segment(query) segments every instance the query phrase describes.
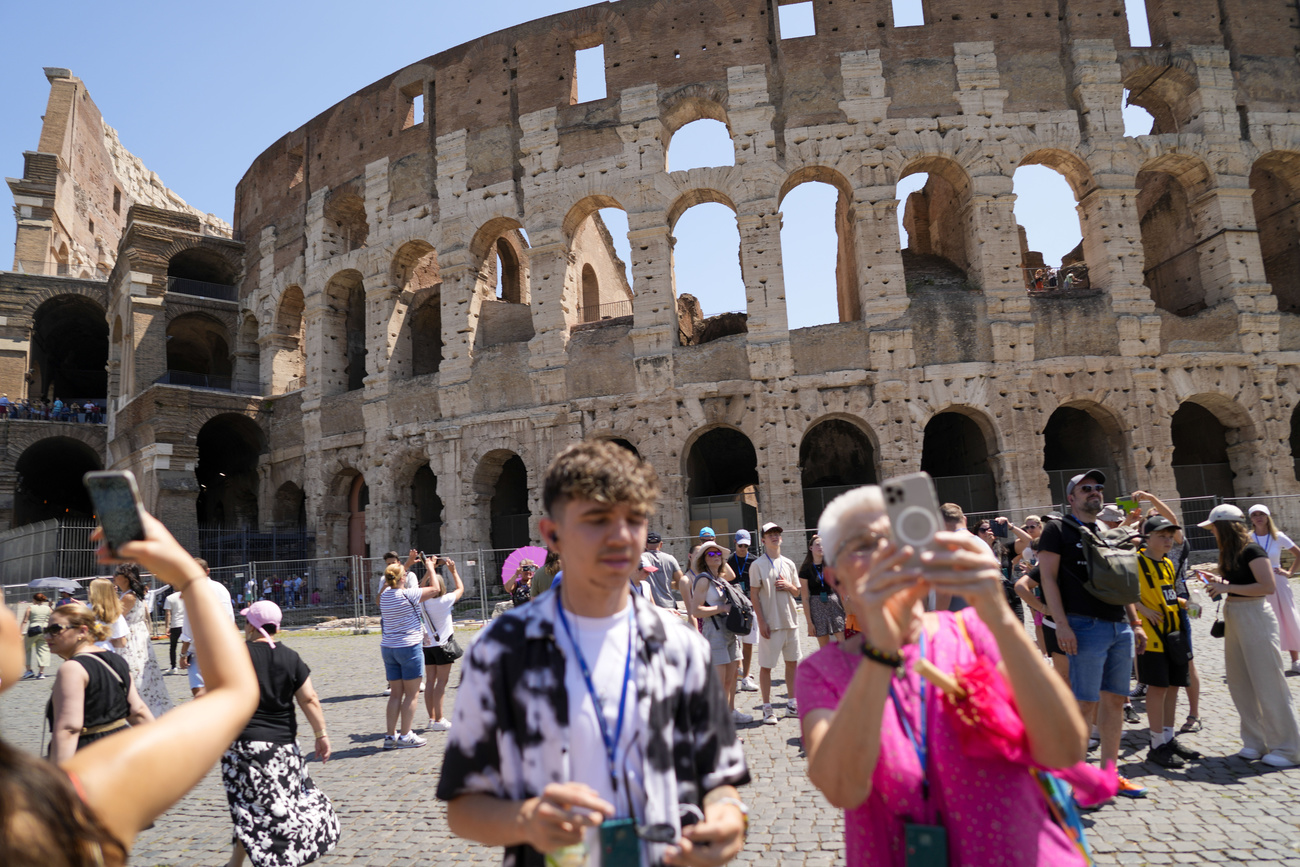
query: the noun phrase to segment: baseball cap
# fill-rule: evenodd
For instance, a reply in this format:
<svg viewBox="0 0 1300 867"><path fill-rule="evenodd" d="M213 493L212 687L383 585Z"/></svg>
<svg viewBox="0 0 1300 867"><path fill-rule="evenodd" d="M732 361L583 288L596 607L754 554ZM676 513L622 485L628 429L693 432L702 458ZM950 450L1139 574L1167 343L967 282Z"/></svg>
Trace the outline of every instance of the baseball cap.
<svg viewBox="0 0 1300 867"><path fill-rule="evenodd" d="M1205 521L1198 524L1197 526L1203 528L1208 528L1218 521L1226 521L1245 522L1245 515L1239 508L1234 505L1228 504L1222 504L1213 508Z"/></svg>
<svg viewBox="0 0 1300 867"><path fill-rule="evenodd" d="M644 571L651 572L655 572L659 570L654 557L648 553L642 553L640 560L639 568Z"/></svg>
<svg viewBox="0 0 1300 867"><path fill-rule="evenodd" d="M248 621L254 627L269 641L272 648L275 646L275 642L263 627L268 624L274 624L278 629L282 620L282 612L279 606L270 600L258 600L240 612Z"/></svg>
<svg viewBox="0 0 1300 867"><path fill-rule="evenodd" d="M1098 515L1098 519L1110 523L1121 523L1125 518L1125 513L1115 504L1107 504Z"/></svg>
<svg viewBox="0 0 1300 867"><path fill-rule="evenodd" d="M70 595L68 596L74 595L74 592L65 588L59 590L60 595Z"/></svg>
<svg viewBox="0 0 1300 867"><path fill-rule="evenodd" d="M716 538L716 534L711 527L706 526L699 531L699 538Z"/></svg>
<svg viewBox="0 0 1300 867"><path fill-rule="evenodd" d="M1143 526L1143 533L1147 535L1167 529L1180 530L1183 528L1174 523L1167 518L1161 515L1154 515L1146 520Z"/></svg>
<svg viewBox="0 0 1300 867"><path fill-rule="evenodd" d="M1254 504L1247 509L1247 514L1252 514L1259 512L1267 516L1271 516L1271 511L1265 504Z"/></svg>
<svg viewBox="0 0 1300 867"><path fill-rule="evenodd" d="M741 529L734 534L734 545L751 545L751 535L747 530Z"/></svg>
<svg viewBox="0 0 1300 867"><path fill-rule="evenodd" d="M1080 483L1086 478L1090 477L1094 478L1099 482L1104 485L1106 481L1106 477L1102 471L1096 469L1092 469L1072 477L1066 487L1065 492L1066 498L1071 495L1076 485Z"/></svg>
<svg viewBox="0 0 1300 867"><path fill-rule="evenodd" d="M771 532L783 532L783 528L774 522L766 522L761 529L762 535L766 535Z"/></svg>
<svg viewBox="0 0 1300 867"><path fill-rule="evenodd" d="M662 540L661 536L656 532L649 532L647 535L647 543L653 544L660 543Z"/></svg>

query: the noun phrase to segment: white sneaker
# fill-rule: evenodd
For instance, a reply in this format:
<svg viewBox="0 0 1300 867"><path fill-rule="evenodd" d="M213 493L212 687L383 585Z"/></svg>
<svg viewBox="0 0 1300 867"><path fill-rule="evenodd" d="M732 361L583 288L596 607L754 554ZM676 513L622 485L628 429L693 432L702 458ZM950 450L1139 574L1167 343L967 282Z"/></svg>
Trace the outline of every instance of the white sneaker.
<svg viewBox="0 0 1300 867"><path fill-rule="evenodd" d="M775 711L770 704L762 705L763 718L762 716L762 723L768 725L776 725L778 721Z"/></svg>
<svg viewBox="0 0 1300 867"><path fill-rule="evenodd" d="M451 730L452 724L449 720L441 719L442 720L432 721L428 728L429 731L443 732Z"/></svg>
<svg viewBox="0 0 1300 867"><path fill-rule="evenodd" d="M1262 755L1259 751L1247 747L1243 747L1236 755L1241 758L1252 761L1261 759Z"/></svg>
<svg viewBox="0 0 1300 867"><path fill-rule="evenodd" d="M385 735L382 748L385 750L391 750L397 748L397 739L393 736Z"/></svg>
<svg viewBox="0 0 1300 867"><path fill-rule="evenodd" d="M752 675L739 680L738 689L745 692L754 692L759 690L759 688Z"/></svg>
<svg viewBox="0 0 1300 867"><path fill-rule="evenodd" d="M1263 756L1260 760L1263 764L1276 768L1292 768L1296 767L1296 763L1287 758L1281 753L1275 751Z"/></svg>
<svg viewBox="0 0 1300 867"><path fill-rule="evenodd" d="M733 722L736 724L747 724L753 722L753 716L738 710L733 710L732 713Z"/></svg>
<svg viewBox="0 0 1300 867"><path fill-rule="evenodd" d="M420 684L419 691L421 693L425 692L425 681L422 680Z"/></svg>
<svg viewBox="0 0 1300 867"><path fill-rule="evenodd" d="M397 747L421 747L426 745L428 741L411 732L399 736L395 739Z"/></svg>
<svg viewBox="0 0 1300 867"><path fill-rule="evenodd" d="M798 715L797 703L796 699L790 698L787 703L786 716L789 717L797 717Z"/></svg>
<svg viewBox="0 0 1300 867"><path fill-rule="evenodd" d="M1298 662L1293 662L1287 671L1286 674L1300 675L1300 661L1296 661Z"/></svg>
<svg viewBox="0 0 1300 867"><path fill-rule="evenodd" d="M385 689L383 695L387 696L391 695L391 687L389 687Z"/></svg>

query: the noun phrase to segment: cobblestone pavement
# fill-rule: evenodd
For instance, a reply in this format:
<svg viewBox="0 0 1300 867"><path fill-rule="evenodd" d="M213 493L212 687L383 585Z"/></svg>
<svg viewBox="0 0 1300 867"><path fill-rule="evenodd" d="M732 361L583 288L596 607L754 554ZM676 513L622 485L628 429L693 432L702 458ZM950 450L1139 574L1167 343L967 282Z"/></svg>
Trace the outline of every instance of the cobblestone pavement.
<svg viewBox="0 0 1300 867"><path fill-rule="evenodd" d="M1087 817L1099 864L1189 864L1235 862L1300 865L1300 770L1277 771L1233 757L1239 746L1236 716L1223 680L1222 643L1208 636L1209 616L1194 625L1203 689L1204 732L1181 737L1210 758L1185 770L1168 771L1140 762L1147 750L1144 726L1126 726L1121 759L1123 773L1150 787L1146 800L1121 800ZM296 633L287 636L312 667L314 682L322 698L335 752L329 764L310 763L312 776L335 803L344 829L340 847L322 862L375 865L496 863L500 853L450 836L443 805L433 797L445 734L428 732L429 747L381 752L384 700L378 636ZM749 725L741 730L754 780L742 793L752 809L751 833L745 850L735 863L762 865L829 865L843 862L842 818L808 782L800 753L797 720L782 718L778 726ZM131 862L136 865L220 865L228 855L231 833L224 792L215 771L138 841ZM21 682L0 701L0 732L10 741L35 753L41 738L40 715L52 681ZM184 677L166 677L173 699L189 700ZM758 693L741 693L737 705L752 713L758 702ZM311 731L300 722L302 749L311 750ZM783 700L784 684L774 684L774 703ZM1289 678L1293 695L1300 691L1300 678ZM154 649L163 660L167 650L157 642ZM425 723L422 701L416 724Z"/></svg>

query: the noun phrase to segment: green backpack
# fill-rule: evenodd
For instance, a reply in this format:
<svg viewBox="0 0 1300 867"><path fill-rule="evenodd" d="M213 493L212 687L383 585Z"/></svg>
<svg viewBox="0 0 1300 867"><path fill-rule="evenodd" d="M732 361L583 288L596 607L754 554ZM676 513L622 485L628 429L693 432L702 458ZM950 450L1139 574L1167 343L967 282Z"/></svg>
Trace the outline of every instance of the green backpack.
<svg viewBox="0 0 1300 867"><path fill-rule="evenodd" d="M1130 528L1125 527L1096 531L1076 520L1072 521L1080 534L1088 566L1088 577L1083 583L1086 590L1101 602L1113 605L1126 605L1138 602L1140 598L1140 569L1138 560L1141 537Z"/></svg>

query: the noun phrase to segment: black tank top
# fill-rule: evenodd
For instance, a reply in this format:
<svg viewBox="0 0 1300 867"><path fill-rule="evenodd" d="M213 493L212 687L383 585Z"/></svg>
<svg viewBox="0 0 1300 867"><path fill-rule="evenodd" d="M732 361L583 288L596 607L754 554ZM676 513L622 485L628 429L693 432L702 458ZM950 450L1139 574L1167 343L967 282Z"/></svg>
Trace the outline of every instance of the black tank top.
<svg viewBox="0 0 1300 867"><path fill-rule="evenodd" d="M83 728L90 728L126 719L130 713L128 699L130 680L129 665L124 658L110 651L92 654L100 660L90 659L91 653L74 655L68 662L77 662L86 670L89 680L85 692L83 718ZM53 729L53 708L52 699L47 703L47 717ZM113 669L121 679L120 684L105 664ZM79 747L91 741L83 737Z"/></svg>

